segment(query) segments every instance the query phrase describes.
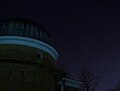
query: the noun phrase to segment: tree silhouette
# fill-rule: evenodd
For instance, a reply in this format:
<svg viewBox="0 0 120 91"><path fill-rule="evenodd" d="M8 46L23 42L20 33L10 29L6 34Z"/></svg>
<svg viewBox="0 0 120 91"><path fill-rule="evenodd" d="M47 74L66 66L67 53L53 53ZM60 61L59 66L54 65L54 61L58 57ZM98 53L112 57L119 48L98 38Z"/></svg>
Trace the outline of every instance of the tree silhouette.
<svg viewBox="0 0 120 91"><path fill-rule="evenodd" d="M85 68L87 69L82 69L79 75L79 79L82 83L83 81L83 90L86 91L94 91L96 87L97 87L100 79L100 77L96 76L95 75L91 69L89 69Z"/></svg>

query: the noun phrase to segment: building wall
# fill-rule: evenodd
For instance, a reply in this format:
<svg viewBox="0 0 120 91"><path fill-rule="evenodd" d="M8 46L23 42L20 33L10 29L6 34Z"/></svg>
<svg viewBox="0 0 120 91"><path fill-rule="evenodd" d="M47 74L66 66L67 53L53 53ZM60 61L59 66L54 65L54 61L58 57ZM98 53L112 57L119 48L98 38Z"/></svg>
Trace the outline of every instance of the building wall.
<svg viewBox="0 0 120 91"><path fill-rule="evenodd" d="M0 44L0 58L6 58L4 59L9 58L24 59L26 61L32 61L41 62L51 65L55 65L55 61L52 57L52 56L45 52L39 49L39 50L35 48L30 47L21 45L6 45L2 44L1 46Z"/></svg>
<svg viewBox="0 0 120 91"><path fill-rule="evenodd" d="M53 67L54 69L54 64L55 64L53 59L50 55L46 53L41 50L40 50L33 48L25 46L17 45L0 45L0 91L55 91L55 79L54 70L49 67ZM41 59L35 55L39 52L44 54L42 59Z"/></svg>
<svg viewBox="0 0 120 91"><path fill-rule="evenodd" d="M54 86L55 82L54 76L55 75L51 74L50 70L46 69L47 68L42 65L34 64L27 64L23 62L16 63L15 61L20 61L18 60L0 60L1 61L0 66L0 91L49 91L47 90L52 91L54 91ZM9 90L6 89L10 88L9 89Z"/></svg>

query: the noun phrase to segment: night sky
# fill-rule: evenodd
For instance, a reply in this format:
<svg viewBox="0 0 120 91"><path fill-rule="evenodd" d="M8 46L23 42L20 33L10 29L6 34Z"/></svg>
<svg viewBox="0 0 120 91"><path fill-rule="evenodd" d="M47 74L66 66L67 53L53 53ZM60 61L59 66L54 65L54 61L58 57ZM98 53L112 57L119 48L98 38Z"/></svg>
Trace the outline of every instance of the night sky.
<svg viewBox="0 0 120 91"><path fill-rule="evenodd" d="M44 0L43 1L37 0L39 1L33 0L18 0L11 0L7 1L3 0L0 4L0 19L3 19L11 17L20 17L29 18L39 23L49 32L53 39L55 43L57 49L59 53L59 59L58 63L63 65L68 72L72 78L77 79L78 74L82 68L89 67L93 69L93 70L96 74L101 76L101 80L98 87L97 91L103 91L108 88L110 88L117 84L117 83L120 78L120 70L119 72L120 66L120 6L120 2L104 1L94 1L68 0L63 0L59 1L55 0L48 0L50 1Z"/></svg>

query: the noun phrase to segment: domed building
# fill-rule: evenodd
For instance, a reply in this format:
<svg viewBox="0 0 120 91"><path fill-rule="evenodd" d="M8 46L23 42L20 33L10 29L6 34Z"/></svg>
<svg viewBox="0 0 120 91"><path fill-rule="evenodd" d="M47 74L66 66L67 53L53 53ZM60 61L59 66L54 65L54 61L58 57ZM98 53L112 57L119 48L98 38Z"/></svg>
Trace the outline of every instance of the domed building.
<svg viewBox="0 0 120 91"><path fill-rule="evenodd" d="M61 82L63 80L61 80L63 76L63 72L56 68L55 65L58 58L58 53L55 48L52 40L48 33L37 23L31 20L22 18L12 18L8 19L2 20L0 22L0 91L55 91L56 85L55 86L56 83L60 85L62 89L63 86Z"/></svg>

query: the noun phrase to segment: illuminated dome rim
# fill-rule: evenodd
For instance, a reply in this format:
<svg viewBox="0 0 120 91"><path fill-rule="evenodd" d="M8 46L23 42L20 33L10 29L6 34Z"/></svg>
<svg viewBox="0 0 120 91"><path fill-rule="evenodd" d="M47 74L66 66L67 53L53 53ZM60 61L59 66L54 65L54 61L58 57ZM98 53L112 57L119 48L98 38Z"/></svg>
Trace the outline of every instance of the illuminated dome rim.
<svg viewBox="0 0 120 91"><path fill-rule="evenodd" d="M54 47L55 47L51 38L48 32L42 27L41 26L40 24L30 19L18 17L13 17L15 18L10 18L1 20L0 23L0 36L20 36L33 38L44 42Z"/></svg>
<svg viewBox="0 0 120 91"><path fill-rule="evenodd" d="M51 46L46 43L45 43L41 41L40 41L30 38L18 36L0 36L0 44L15 44L28 46L42 50L50 54L54 59L55 60L59 59L58 58L58 52Z"/></svg>

